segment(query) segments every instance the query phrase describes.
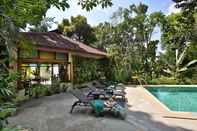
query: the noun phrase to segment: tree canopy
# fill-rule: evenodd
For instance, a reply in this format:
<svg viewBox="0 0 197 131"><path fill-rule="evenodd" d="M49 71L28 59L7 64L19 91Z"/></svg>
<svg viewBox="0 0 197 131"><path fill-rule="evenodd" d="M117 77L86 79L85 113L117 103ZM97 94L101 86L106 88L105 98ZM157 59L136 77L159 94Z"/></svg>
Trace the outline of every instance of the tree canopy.
<svg viewBox="0 0 197 131"><path fill-rule="evenodd" d="M97 28L97 38L102 41L95 42L97 46L106 49L110 55L113 68L114 76L120 76L114 79L130 79L131 75L136 75L143 74L144 78L149 76L152 77L153 73L153 69L155 64L156 58L156 53L157 45L159 41L151 39L157 24L158 26L165 16L160 12L155 12L151 14L147 13L148 9L147 5L141 3L138 5L132 5L125 9L121 8L116 12L114 13L113 18L113 23L106 23L100 24ZM114 23L115 20L115 25ZM123 76L124 73L124 78Z"/></svg>
<svg viewBox="0 0 197 131"><path fill-rule="evenodd" d="M95 34L93 29L87 22L87 21L86 17L79 15L75 17L72 16L70 20L70 22L68 19L64 19L60 25L59 23L58 29L65 35L74 39L78 40L87 44L89 44L95 41L96 39Z"/></svg>
<svg viewBox="0 0 197 131"><path fill-rule="evenodd" d="M150 14L147 13L148 9L147 5L141 3L138 5L130 5L129 8L120 8L116 11L112 17L112 22L110 23L105 22L100 24L95 28L96 36L98 40L95 42L95 46L106 50L110 55L111 67L113 79L120 81L126 81L132 77L130 76L136 76L141 78L149 82L156 81L155 79L160 78L173 83L184 82L195 79L196 73L190 73L192 72L196 72L196 62L197 57L195 49L197 44L196 35L196 12L194 8L196 2L192 1L188 2L179 0L176 4L176 6L182 9L180 13L172 14L166 16L160 12L154 12ZM156 28L160 28L161 34L161 41L152 39L154 32ZM159 42L165 52L158 54L157 50ZM193 13L189 16L184 13L188 11L190 9Z"/></svg>

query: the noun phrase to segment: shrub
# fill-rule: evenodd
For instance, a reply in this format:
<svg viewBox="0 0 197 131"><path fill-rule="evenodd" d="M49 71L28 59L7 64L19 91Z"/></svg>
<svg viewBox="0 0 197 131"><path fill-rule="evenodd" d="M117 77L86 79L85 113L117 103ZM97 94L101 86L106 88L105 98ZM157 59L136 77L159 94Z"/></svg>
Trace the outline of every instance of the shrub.
<svg viewBox="0 0 197 131"><path fill-rule="evenodd" d="M77 84L81 84L83 83L92 81L100 78L102 74L105 74L103 63L103 61L99 61L94 59L89 58L77 57L77 56L75 57L73 62L75 67L74 68L74 83ZM109 72L109 70L105 71L108 72Z"/></svg>
<svg viewBox="0 0 197 131"><path fill-rule="evenodd" d="M54 78L52 81L51 90L53 93L60 93L61 92L60 87L60 81L58 79Z"/></svg>
<svg viewBox="0 0 197 131"><path fill-rule="evenodd" d="M128 81L129 79L129 75L127 71L126 73L126 70L121 69L119 70L114 70L115 81L122 82L124 83Z"/></svg>
<svg viewBox="0 0 197 131"><path fill-rule="evenodd" d="M7 123L6 119L7 117L12 115L12 114L16 112L16 106L14 104L10 103L4 103L0 105L0 130L4 128L5 127Z"/></svg>
<svg viewBox="0 0 197 131"><path fill-rule="evenodd" d="M18 77L18 74L15 72L12 72L8 73L3 74L3 73L1 74L0 72L0 99L2 99L6 101L11 99L14 95L14 94L16 87L16 81Z"/></svg>
<svg viewBox="0 0 197 131"><path fill-rule="evenodd" d="M148 83L151 84L156 84L154 85L163 84L169 84L174 85L178 83L174 78L170 77L168 77L162 76L162 77L154 79L153 79Z"/></svg>
<svg viewBox="0 0 197 131"><path fill-rule="evenodd" d="M30 94L28 94L32 97L38 98L42 96L44 96L50 94L49 91L48 87L44 85L39 84L36 84L32 85L32 86L30 90Z"/></svg>

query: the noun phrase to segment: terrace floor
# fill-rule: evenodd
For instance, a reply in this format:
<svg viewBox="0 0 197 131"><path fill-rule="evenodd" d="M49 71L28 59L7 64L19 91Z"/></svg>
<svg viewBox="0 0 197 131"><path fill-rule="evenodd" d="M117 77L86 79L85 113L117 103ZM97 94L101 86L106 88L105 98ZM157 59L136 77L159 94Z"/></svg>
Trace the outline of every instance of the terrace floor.
<svg viewBox="0 0 197 131"><path fill-rule="evenodd" d="M69 112L71 106L75 99L72 95L67 93L63 93L55 95L32 100L25 103L21 106L22 110L15 116L9 118L8 121L13 125L20 125L33 129L33 131L197 131L197 119L189 119L164 117L168 113L165 109L158 106L151 97L148 96L142 88L136 88L132 86L126 88L128 103L128 115L126 120L120 120L110 115L105 116L97 118L92 114L90 109L84 108L76 108L72 115Z"/></svg>

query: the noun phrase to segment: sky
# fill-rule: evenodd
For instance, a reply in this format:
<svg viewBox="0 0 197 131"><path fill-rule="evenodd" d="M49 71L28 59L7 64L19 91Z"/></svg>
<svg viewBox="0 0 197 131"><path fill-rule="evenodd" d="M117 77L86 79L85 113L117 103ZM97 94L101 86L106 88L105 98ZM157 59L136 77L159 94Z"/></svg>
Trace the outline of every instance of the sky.
<svg viewBox="0 0 197 131"><path fill-rule="evenodd" d="M156 11L161 11L165 13L165 14L169 14L172 12L176 12L176 10L172 1L173 0L112 0L114 6L103 9L99 6L90 11L89 12L82 9L81 8L81 7L77 5L77 0L69 0L70 8L65 10L65 11L58 10L56 7L51 7L47 12L46 16L49 17L55 17L55 19L53 19L59 23L61 22L63 18L69 18L72 16L82 15L86 17L87 17L88 23L91 25L97 25L101 22L108 21L110 21L110 17L112 16L113 12L118 11L116 10L120 7L126 8L130 6L128 5L134 4L138 4L141 2L147 4L149 7L149 13ZM53 29L57 27L58 26L54 24L53 27Z"/></svg>
<svg viewBox="0 0 197 131"><path fill-rule="evenodd" d="M145 4L148 5L149 9L148 8L148 13L151 13L156 11L160 11L167 15L178 12L178 11L174 6L174 2L173 4L172 0L112 0L113 5L114 6L103 9L99 6L90 11L89 12L82 9L81 8L78 4L77 6L77 0L68 0L69 2L70 8L63 11L60 10L55 7L52 7L47 11L46 16L49 17L54 17L54 21L61 23L61 21L65 18L69 19L72 15L73 16L81 15L86 17L89 24L93 26L98 25L99 23L107 21L110 22L110 19L113 13L113 12L117 11L119 7L127 8L129 5L134 4L139 4L140 2ZM156 28L153 35L152 39L160 39L160 32L159 28ZM51 30L55 29L57 28L57 24L53 24ZM160 51L161 51L161 47L158 47Z"/></svg>

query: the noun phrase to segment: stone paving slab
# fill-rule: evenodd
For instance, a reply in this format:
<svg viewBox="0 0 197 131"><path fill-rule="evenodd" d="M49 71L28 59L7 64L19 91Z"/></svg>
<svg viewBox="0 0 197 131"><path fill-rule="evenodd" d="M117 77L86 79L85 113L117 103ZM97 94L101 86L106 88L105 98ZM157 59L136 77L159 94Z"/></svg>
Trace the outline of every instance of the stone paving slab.
<svg viewBox="0 0 197 131"><path fill-rule="evenodd" d="M35 131L197 131L197 120L186 120L170 118L163 118L160 114L161 112L155 108L151 101L148 101L139 88L128 87L126 88L128 103L128 115L126 120L120 120L110 115L105 116L97 118L91 113L91 109L83 108L76 108L72 115L69 112L72 104L76 99L72 95L67 93L63 93L55 95L32 100L29 101L21 106L22 110L15 116L8 118L10 125L20 125L31 128Z"/></svg>

